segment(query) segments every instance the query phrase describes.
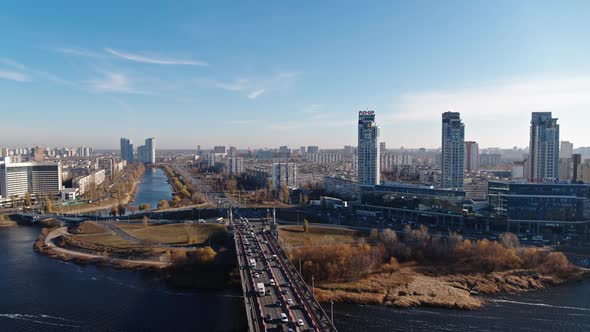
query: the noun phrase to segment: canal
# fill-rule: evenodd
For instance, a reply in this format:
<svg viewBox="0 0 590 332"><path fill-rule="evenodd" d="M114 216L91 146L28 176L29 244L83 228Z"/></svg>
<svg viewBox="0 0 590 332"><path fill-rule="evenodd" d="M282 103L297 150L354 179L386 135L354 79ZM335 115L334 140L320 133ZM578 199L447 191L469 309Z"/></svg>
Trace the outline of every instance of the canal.
<svg viewBox="0 0 590 332"><path fill-rule="evenodd" d="M143 203L149 204L150 209L155 209L161 200L171 200L172 196L172 189L165 174L161 168L146 168L136 192L135 196L134 206L138 206Z"/></svg>

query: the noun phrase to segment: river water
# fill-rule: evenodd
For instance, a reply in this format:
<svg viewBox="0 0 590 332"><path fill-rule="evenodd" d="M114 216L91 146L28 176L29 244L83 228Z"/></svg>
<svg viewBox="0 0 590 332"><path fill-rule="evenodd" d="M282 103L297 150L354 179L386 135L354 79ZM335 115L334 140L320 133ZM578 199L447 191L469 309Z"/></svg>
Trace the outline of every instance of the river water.
<svg viewBox="0 0 590 332"><path fill-rule="evenodd" d="M163 280L154 273L118 270L108 267L80 266L39 255L32 250L32 243L40 231L36 227L21 226L0 230L0 331L189 331L245 331L243 301L238 291L182 291L169 288ZM430 308L396 309L373 306L335 305L334 318L338 331L590 331L590 282L582 282L519 296L501 296L491 299L484 309L475 311L462 311ZM325 308L329 314L329 305Z"/></svg>
<svg viewBox="0 0 590 332"><path fill-rule="evenodd" d="M170 200L172 197L172 190L171 185L167 182L167 178L164 172L159 168L146 168L139 185L138 186L133 205L138 206L143 203L149 204L151 209L157 208L157 204L162 200Z"/></svg>

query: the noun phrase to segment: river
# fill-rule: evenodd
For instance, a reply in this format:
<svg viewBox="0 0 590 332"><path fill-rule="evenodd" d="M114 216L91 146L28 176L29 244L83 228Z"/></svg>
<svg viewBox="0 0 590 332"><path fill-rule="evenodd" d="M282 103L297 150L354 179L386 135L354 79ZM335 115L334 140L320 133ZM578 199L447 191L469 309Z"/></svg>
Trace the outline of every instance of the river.
<svg viewBox="0 0 590 332"><path fill-rule="evenodd" d="M148 166L145 170L140 183L137 188L133 205L138 206L143 203L149 204L151 209L155 209L161 200L170 200L172 197L172 189L165 174L161 168L149 168Z"/></svg>
<svg viewBox="0 0 590 332"><path fill-rule="evenodd" d="M243 302L238 291L184 291L172 289L156 274L139 271L127 271L89 265L80 266L39 255L32 250L32 243L39 233L39 228L24 226L0 230L0 331L134 331L138 330L195 331L241 331L245 329ZM431 308L397 309L374 306L335 305L334 319L339 331L556 331L590 331L590 283L586 281L518 296L500 296L492 298L484 309L475 311L463 311Z"/></svg>
<svg viewBox="0 0 590 332"><path fill-rule="evenodd" d="M204 291L200 290L186 291L171 289L157 274L140 271L128 271L90 265L80 266L39 255L32 250L32 244L40 231L37 227L20 226L14 228L0 229L0 314L0 331L125 331L148 330L183 331L188 330L211 331L242 331L245 326L243 302L239 291Z"/></svg>

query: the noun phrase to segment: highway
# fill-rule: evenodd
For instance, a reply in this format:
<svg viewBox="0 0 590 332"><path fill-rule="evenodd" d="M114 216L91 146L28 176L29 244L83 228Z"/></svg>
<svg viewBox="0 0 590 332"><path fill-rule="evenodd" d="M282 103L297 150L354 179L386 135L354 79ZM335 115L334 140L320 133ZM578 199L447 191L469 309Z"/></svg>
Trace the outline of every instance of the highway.
<svg viewBox="0 0 590 332"><path fill-rule="evenodd" d="M298 275L293 275L293 269L288 266L284 259L284 253L278 249L278 244L265 228L263 223L251 223L244 220L235 222L234 234L245 296L246 309L252 329L259 331L337 331L329 321L326 325L327 316L316 301L307 295L308 289ZM264 283L265 295L259 295L256 288L258 283ZM256 262L255 267L251 267L248 262L253 258ZM281 319L282 314L286 315L286 323Z"/></svg>

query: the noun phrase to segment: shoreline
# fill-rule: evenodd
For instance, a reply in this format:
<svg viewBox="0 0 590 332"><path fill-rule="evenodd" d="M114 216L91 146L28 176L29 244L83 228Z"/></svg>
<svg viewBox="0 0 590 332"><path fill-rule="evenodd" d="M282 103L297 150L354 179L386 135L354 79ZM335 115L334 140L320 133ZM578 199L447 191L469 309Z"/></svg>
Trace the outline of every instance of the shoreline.
<svg viewBox="0 0 590 332"><path fill-rule="evenodd" d="M582 270L566 277L540 273L535 270L510 270L501 272L465 274L457 274L442 276L431 276L417 272L412 264L406 264L397 271L367 276L355 282L337 283L331 283L327 282L316 285L316 296L321 303L335 302L362 305L372 305L398 308L431 307L464 310L476 310L485 307L490 297L504 293L514 295L524 294L531 291L537 291L565 285L569 283L586 281L590 278L590 271Z"/></svg>

